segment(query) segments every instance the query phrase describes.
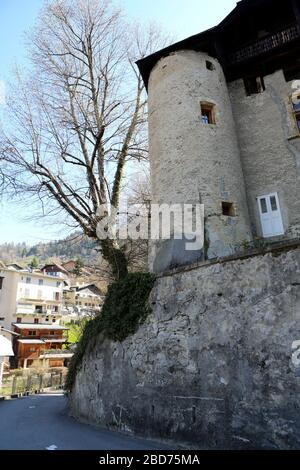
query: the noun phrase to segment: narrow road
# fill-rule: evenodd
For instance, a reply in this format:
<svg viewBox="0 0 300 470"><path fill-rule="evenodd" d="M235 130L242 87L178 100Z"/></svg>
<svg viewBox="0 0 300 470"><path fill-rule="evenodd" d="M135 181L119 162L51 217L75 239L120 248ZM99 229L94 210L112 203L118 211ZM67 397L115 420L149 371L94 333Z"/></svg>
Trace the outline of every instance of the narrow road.
<svg viewBox="0 0 300 470"><path fill-rule="evenodd" d="M156 450L167 449L166 445L161 444L146 440L135 438L78 422L68 415L67 400L61 392L44 394L3 401L0 402L0 450L7 450L122 450Z"/></svg>

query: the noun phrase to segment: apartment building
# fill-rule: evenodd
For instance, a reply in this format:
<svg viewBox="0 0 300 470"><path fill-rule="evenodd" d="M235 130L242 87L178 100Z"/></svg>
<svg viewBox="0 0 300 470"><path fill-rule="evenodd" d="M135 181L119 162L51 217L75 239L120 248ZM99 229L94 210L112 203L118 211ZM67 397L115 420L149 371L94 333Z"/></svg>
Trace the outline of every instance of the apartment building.
<svg viewBox="0 0 300 470"><path fill-rule="evenodd" d="M16 367L21 367L26 368L32 366L55 367L63 367L68 359L73 355L69 350L62 350L62 346L67 340L64 334L67 328L58 324L37 323L14 323L13 327L18 336L13 338L13 347L15 356L14 361Z"/></svg>
<svg viewBox="0 0 300 470"><path fill-rule="evenodd" d="M104 297L100 289L93 283L91 284L87 284L71 286L65 286L63 293L63 320L66 321L75 322L85 317L91 317L96 315L100 312Z"/></svg>
<svg viewBox="0 0 300 470"><path fill-rule="evenodd" d="M7 267L0 267L0 326L10 328L13 323L45 323L47 324L58 323L61 316L61 308L62 296L65 278L62 276L55 276L44 271L32 271L16 266L11 265Z"/></svg>
<svg viewBox="0 0 300 470"><path fill-rule="evenodd" d="M63 291L67 278L65 272L56 265L48 265L40 270L25 269L15 263L7 266L0 265L0 326L10 329L18 333L13 342L15 356L13 365L17 367L26 367L38 365L42 365L46 367L63 366L65 362L72 354L66 351L62 351L62 346L68 341L64 333L68 329L60 325L62 310Z"/></svg>

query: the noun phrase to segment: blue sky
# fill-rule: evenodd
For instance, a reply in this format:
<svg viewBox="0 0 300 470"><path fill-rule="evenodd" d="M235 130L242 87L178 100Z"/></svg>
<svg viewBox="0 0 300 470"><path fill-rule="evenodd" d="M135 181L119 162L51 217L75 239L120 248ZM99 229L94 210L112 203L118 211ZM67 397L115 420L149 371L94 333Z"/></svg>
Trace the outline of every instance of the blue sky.
<svg viewBox="0 0 300 470"><path fill-rule="evenodd" d="M179 40L202 31L215 25L223 19L236 5L237 0L120 0L116 2L123 6L128 17L141 22L156 21L167 31L174 34ZM24 31L28 30L34 23L37 14L44 0L0 0L0 95L1 93L1 82L9 80L10 71L14 63L26 63L26 53L24 45ZM44 222L29 222L30 210L26 211L23 207L19 207L14 203L0 203L0 243L7 242L20 242L24 241L31 245L41 241L47 241L59 238L64 235L58 221L57 226L43 226Z"/></svg>

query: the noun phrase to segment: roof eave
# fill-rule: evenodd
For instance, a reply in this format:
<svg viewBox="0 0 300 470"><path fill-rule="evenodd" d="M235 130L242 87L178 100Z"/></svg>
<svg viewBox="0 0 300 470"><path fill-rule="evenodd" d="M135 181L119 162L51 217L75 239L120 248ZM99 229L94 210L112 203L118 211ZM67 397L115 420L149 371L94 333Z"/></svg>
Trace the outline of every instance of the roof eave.
<svg viewBox="0 0 300 470"><path fill-rule="evenodd" d="M148 89L148 83L150 74L153 68L160 59L169 55L170 53L185 49L196 50L201 50L205 51L210 45L213 48L214 39L217 28L216 26L205 31L189 37L160 50L141 59L136 62L146 87Z"/></svg>

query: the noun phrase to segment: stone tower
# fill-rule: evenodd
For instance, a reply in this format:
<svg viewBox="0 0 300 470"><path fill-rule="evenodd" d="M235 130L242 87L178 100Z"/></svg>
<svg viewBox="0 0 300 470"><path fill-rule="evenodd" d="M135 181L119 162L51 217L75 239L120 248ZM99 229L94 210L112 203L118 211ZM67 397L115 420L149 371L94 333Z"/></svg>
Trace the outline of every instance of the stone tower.
<svg viewBox="0 0 300 470"><path fill-rule="evenodd" d="M235 127L226 80L218 60L205 53L188 50L180 50L160 59L151 72L149 80L149 134L151 173L153 202L161 204L188 203L204 203L205 229L205 257L212 258L230 255L242 241L251 239L251 235L243 176ZM203 250L186 252L184 242L179 240L156 242L152 247L152 258L154 272L188 262L204 258Z"/></svg>
<svg viewBox="0 0 300 470"><path fill-rule="evenodd" d="M234 10L217 26L173 44L142 59L137 63L149 93L149 129L153 203L203 203L205 214L205 241L203 250L186 252L184 240L162 240L152 244L150 262L153 270L157 272L201 259L221 257L235 252L245 240L262 239L269 244L300 238L300 67L300 0L243 0L238 2Z"/></svg>

